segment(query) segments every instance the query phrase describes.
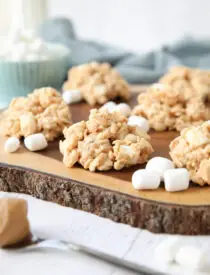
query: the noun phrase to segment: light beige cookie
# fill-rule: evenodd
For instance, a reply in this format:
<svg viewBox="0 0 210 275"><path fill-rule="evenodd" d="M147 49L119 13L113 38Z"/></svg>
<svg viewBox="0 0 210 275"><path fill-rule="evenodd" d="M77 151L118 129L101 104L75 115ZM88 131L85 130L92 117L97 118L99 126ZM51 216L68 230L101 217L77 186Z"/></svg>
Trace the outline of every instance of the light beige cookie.
<svg viewBox="0 0 210 275"><path fill-rule="evenodd" d="M54 89L50 87L38 89L26 97L20 97L13 99L8 108L3 114L1 121L1 133L6 136L15 136L19 138L28 136L35 133L43 133L47 140L51 141L62 134L63 129L71 124L71 114L68 106L63 100L59 92Z"/></svg>
<svg viewBox="0 0 210 275"><path fill-rule="evenodd" d="M181 66L179 67L173 67L161 78L159 82L163 84L167 84L172 86L175 89L181 92L184 96L186 100L190 99L193 96L200 95L208 93L210 93L210 71L201 70L199 69L195 69Z"/></svg>
<svg viewBox="0 0 210 275"><path fill-rule="evenodd" d="M138 105L133 109L132 114L144 117L149 120L150 127L157 131L171 130L175 130L180 131L180 130L193 124L197 124L201 123L206 120L210 119L210 115L209 100L208 96L201 95L197 95L186 100L183 92L170 86L166 84L159 84L159 83L151 86L146 93L143 93L138 96Z"/></svg>
<svg viewBox="0 0 210 275"><path fill-rule="evenodd" d="M106 171L113 168L117 170L137 164L146 162L148 158L153 151L151 144L149 143L150 137L142 130L136 126L129 126L127 123L127 118L118 112L110 113L107 111L101 111L96 109L92 109L88 120L77 123L64 130L65 140L60 142L60 150L63 155L63 162L67 167L71 167L78 162L86 169L93 171L97 170Z"/></svg>
<svg viewBox="0 0 210 275"><path fill-rule="evenodd" d="M183 167L188 169L192 181L202 186L206 184L210 185L210 121L207 121L197 126L186 128L181 131L180 136L173 140L170 145L170 155L176 167Z"/></svg>
<svg viewBox="0 0 210 275"><path fill-rule="evenodd" d="M120 75L116 70L112 68L110 64L106 63L102 63L92 62L92 63L80 65L73 68L69 70L68 76L68 80L64 83L63 88L64 91L69 90L80 90L85 101L92 106L98 103L103 104L108 101L117 97L119 97L125 100L128 100L130 96L129 88L127 83Z"/></svg>

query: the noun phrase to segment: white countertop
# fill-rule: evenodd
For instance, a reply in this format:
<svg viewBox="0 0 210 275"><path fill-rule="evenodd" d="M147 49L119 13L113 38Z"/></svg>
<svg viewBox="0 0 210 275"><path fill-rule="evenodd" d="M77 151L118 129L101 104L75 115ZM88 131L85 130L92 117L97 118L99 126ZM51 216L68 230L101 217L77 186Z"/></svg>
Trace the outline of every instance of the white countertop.
<svg viewBox="0 0 210 275"><path fill-rule="evenodd" d="M131 227L123 224L115 223L107 219L101 218L94 215L77 210L60 206L59 205L35 199L29 196L23 195L12 194L0 192L0 197L5 196L15 196L27 198L29 207L29 218L32 234L40 238L59 239L87 246L117 257L122 260L125 259L128 261L140 264L169 274L192 275L199 275L210 274L210 270L206 273L188 269L183 269L175 265L167 265L155 261L154 256L154 251L157 245L168 236L153 234L147 231ZM0 274L3 275L38 275L54 274L65 275L69 274L78 275L82 274L91 275L111 275L136 274L126 270L75 250L68 252L57 251L49 249L26 252L16 251L8 251L0 250ZM210 237L197 237L180 237L183 241L205 247L210 249Z"/></svg>

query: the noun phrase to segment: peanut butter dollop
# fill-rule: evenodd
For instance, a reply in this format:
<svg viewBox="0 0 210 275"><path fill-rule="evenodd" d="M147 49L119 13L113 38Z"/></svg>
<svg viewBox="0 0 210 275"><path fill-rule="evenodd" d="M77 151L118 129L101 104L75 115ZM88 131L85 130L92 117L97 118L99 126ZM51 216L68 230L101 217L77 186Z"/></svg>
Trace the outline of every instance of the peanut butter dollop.
<svg viewBox="0 0 210 275"><path fill-rule="evenodd" d="M29 222L27 218L27 203L26 201L22 199L12 198L3 198L1 199L0 200L0 247L3 247L15 244L20 242L26 238L29 235L30 231Z"/></svg>

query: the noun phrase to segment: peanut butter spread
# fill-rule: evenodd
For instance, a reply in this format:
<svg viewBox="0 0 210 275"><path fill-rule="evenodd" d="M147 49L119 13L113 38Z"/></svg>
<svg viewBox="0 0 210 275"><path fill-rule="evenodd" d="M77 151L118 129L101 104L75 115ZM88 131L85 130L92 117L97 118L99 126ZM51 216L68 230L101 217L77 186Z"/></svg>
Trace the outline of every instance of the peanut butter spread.
<svg viewBox="0 0 210 275"><path fill-rule="evenodd" d="M27 218L27 203L26 201L22 199L12 198L3 198L1 199L0 200L0 246L3 247L11 245L18 243L23 240L29 235L30 231L29 222Z"/></svg>

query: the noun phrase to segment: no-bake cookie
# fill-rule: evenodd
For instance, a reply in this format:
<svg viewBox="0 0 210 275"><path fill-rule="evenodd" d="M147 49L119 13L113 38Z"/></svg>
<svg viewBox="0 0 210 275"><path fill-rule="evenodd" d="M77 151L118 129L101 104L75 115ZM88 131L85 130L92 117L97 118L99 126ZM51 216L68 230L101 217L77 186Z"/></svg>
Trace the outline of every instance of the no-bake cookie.
<svg viewBox="0 0 210 275"><path fill-rule="evenodd" d="M171 130L175 130L179 131L193 124L198 124L210 119L210 107L208 94L199 95L195 95L191 98L187 99L182 91L171 86L166 84L159 84L159 83L151 86L146 93L143 93L138 96L138 104L133 110L133 115L142 116L149 120L150 127L157 131Z"/></svg>
<svg viewBox="0 0 210 275"><path fill-rule="evenodd" d="M59 92L54 89L50 87L35 90L34 92L28 95L28 97L20 97L13 99L8 108L3 114L1 121L1 133L6 136L25 137L35 133L43 133L47 140L50 141L54 139L62 134L63 129L71 124L71 114L68 106L63 100Z"/></svg>
<svg viewBox="0 0 210 275"><path fill-rule="evenodd" d="M101 111L96 109L92 109L88 120L77 123L64 130L65 140L60 142L60 150L63 155L63 162L67 167L71 167L78 162L86 169L93 171L97 170L106 171L113 168L117 170L137 164L146 162L148 158L153 151L152 147L149 141L150 137L137 126L129 126L127 123L127 118L118 112L110 113L107 111Z"/></svg>
<svg viewBox="0 0 210 275"><path fill-rule="evenodd" d="M210 185L210 121L206 121L200 125L186 128L181 131L180 136L173 140L170 145L170 155L176 167L182 167L187 168L190 174L190 177L192 181L202 186L206 184Z"/></svg>
<svg viewBox="0 0 210 275"><path fill-rule="evenodd" d="M161 78L159 82L163 84L167 84L172 86L175 89L183 93L184 96L186 100L190 99L193 96L205 94L210 93L210 71L201 70L199 69L195 69L181 66L179 67L172 67L167 74L166 74Z"/></svg>
<svg viewBox="0 0 210 275"><path fill-rule="evenodd" d="M74 67L69 70L68 76L68 80L64 83L63 88L64 91L69 90L80 90L85 101L92 106L98 103L103 104L108 101L117 97L119 97L125 100L128 100L130 96L129 88L127 83L120 75L116 70L112 68L110 64L106 63L101 63L93 62L91 63L82 65Z"/></svg>

